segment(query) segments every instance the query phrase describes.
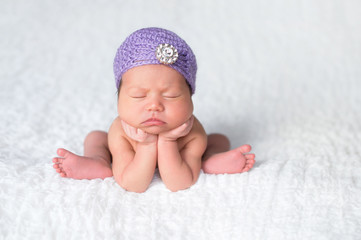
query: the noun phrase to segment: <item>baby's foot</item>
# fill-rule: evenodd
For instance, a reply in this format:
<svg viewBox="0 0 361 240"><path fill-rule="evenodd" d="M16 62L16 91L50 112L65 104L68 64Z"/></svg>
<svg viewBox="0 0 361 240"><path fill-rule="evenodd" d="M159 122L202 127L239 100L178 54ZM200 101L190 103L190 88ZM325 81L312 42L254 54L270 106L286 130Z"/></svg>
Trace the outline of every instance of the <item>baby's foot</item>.
<svg viewBox="0 0 361 240"><path fill-rule="evenodd" d="M113 176L110 164L105 161L105 160L86 157L76 155L64 149L61 148L57 150L58 157L53 158L54 168L59 173L61 177L64 177L76 179L89 179L102 178L102 179Z"/></svg>
<svg viewBox="0 0 361 240"><path fill-rule="evenodd" d="M205 173L219 174L228 173L230 174L235 173L241 173L249 171L253 166L255 162L255 155L248 152L252 149L250 145L244 145L238 148L225 152L216 154L210 157L210 158L203 162L202 167Z"/></svg>

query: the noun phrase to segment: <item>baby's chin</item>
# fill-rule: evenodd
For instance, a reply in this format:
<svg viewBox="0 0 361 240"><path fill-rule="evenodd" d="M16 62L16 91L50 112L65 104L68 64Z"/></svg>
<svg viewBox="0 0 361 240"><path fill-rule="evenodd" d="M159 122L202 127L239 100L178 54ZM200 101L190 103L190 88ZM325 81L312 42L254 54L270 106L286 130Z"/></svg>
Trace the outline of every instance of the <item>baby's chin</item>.
<svg viewBox="0 0 361 240"><path fill-rule="evenodd" d="M166 127L152 126L149 127L146 127L141 129L147 133L155 135L158 135L164 132L171 130L172 129L164 128Z"/></svg>
<svg viewBox="0 0 361 240"><path fill-rule="evenodd" d="M155 135L159 135L160 134L174 129L182 125L182 121L181 123L176 122L178 123L173 123L171 124L167 123L163 125L145 126L140 126L138 127L147 133ZM184 122L186 121L185 119Z"/></svg>

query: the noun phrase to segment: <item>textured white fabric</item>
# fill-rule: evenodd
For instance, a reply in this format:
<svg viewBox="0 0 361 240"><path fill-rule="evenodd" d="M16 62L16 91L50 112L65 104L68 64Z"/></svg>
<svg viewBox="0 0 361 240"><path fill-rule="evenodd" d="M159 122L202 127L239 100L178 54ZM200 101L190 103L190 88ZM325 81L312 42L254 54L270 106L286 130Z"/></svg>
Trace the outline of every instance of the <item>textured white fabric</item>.
<svg viewBox="0 0 361 240"><path fill-rule="evenodd" d="M361 5L359 1L323 0L290 1L286 0L172 1L84 1L76 0L50 1L2 0L0 11L0 239L360 239L361 233L361 48ZM174 193L167 190L158 175L145 194L130 193L121 189L111 177L105 180L80 180L62 179L53 170L51 160L59 146L81 154L83 140L88 132L95 129L107 130L116 115L116 93L111 64L117 47L133 30L150 26L168 28L183 37L195 52L198 62L197 88L194 96L195 114L202 122L208 132L223 132L231 138L233 147L248 143L253 146L257 161L255 168L248 173L232 175L201 175L198 182L190 189Z"/></svg>

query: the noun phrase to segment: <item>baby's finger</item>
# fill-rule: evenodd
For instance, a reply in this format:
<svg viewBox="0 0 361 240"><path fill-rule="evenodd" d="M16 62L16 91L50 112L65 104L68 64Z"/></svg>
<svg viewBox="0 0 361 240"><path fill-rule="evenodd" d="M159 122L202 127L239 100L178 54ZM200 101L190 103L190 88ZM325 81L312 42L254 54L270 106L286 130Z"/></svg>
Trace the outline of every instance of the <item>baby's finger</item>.
<svg viewBox="0 0 361 240"><path fill-rule="evenodd" d="M194 120L194 116L192 115L189 120L188 120L191 125L193 125Z"/></svg>
<svg viewBox="0 0 361 240"><path fill-rule="evenodd" d="M192 116L188 121L188 128L192 128L194 121L194 117Z"/></svg>
<svg viewBox="0 0 361 240"><path fill-rule="evenodd" d="M121 124L124 131L128 134L129 130L129 125L127 124L122 120L121 119Z"/></svg>
<svg viewBox="0 0 361 240"><path fill-rule="evenodd" d="M148 134L144 131L140 129L137 129L136 132L137 137L138 141L144 141L147 135Z"/></svg>
<svg viewBox="0 0 361 240"><path fill-rule="evenodd" d="M134 139L135 137L136 139L137 133L137 129L131 126L122 120L121 119L121 123L124 131L127 135L128 136Z"/></svg>
<svg viewBox="0 0 361 240"><path fill-rule="evenodd" d="M188 121L184 123L182 127L183 132L189 132L191 129L193 125L194 118L193 116L188 120L186 120Z"/></svg>

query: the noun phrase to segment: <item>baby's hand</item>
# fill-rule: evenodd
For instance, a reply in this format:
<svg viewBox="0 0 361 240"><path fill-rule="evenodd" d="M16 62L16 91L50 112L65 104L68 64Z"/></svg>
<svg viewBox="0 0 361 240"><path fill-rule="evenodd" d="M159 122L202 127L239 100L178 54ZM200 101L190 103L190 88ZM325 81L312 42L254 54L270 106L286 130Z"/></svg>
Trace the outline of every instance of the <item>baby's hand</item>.
<svg viewBox="0 0 361 240"><path fill-rule="evenodd" d="M142 143L149 143L156 142L158 137L157 135L150 134L140 129L135 128L131 126L122 120L121 119L121 123L124 131L127 135L127 136L136 141Z"/></svg>
<svg viewBox="0 0 361 240"><path fill-rule="evenodd" d="M160 134L159 136L162 140L173 141L174 141L181 137L185 136L189 133L192 128L194 120L194 118L193 116L183 124L180 126L176 128L166 132Z"/></svg>

